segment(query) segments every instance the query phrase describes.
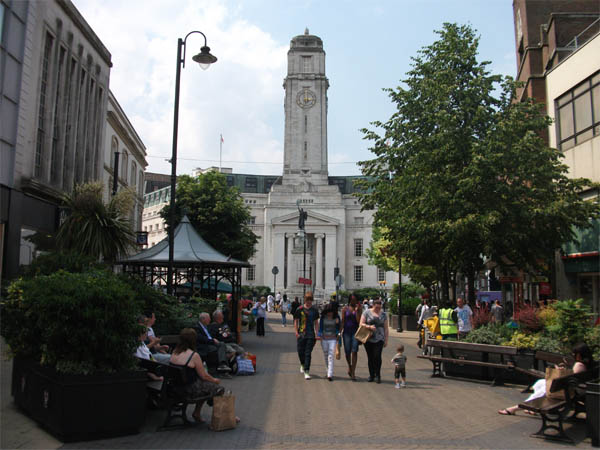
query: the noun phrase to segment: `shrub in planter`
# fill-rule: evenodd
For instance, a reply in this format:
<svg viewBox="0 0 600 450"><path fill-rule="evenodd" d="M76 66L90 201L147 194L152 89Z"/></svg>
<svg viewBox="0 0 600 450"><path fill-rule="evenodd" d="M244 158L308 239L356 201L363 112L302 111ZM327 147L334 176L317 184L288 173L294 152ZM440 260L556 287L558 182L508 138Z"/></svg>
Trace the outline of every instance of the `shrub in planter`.
<svg viewBox="0 0 600 450"><path fill-rule="evenodd" d="M401 315L409 315L413 316L415 315L415 311L418 305L421 301L421 300L422 299L414 297L416 298L404 298L402 299L401 310Z"/></svg>
<svg viewBox="0 0 600 450"><path fill-rule="evenodd" d="M140 331L135 319L142 307L129 286L111 273L100 269L92 272L82 273L57 272L51 275L17 280L10 285L8 299L2 304L2 333L14 355L32 358L43 365L54 367L59 372L78 374L104 372L108 373L135 368L134 354Z"/></svg>
<svg viewBox="0 0 600 450"><path fill-rule="evenodd" d="M491 311L485 308L480 308L474 310L472 320L473 324L473 328L477 329L478 328L487 324L491 323L492 317Z"/></svg>
<svg viewBox="0 0 600 450"><path fill-rule="evenodd" d="M468 334L464 340L466 342L494 345L500 345L504 339L504 337L500 329L501 327L494 324L485 324L473 330Z"/></svg>
<svg viewBox="0 0 600 450"><path fill-rule="evenodd" d="M17 405L62 440L69 441L137 432L145 419L146 393L146 373L138 369L133 354L137 346L141 328L135 320L142 306L128 285L112 272L101 270L82 273L72 273L61 271L50 275L18 280L10 284L8 298L2 304L2 333L15 359L13 366L13 394Z"/></svg>
<svg viewBox="0 0 600 450"><path fill-rule="evenodd" d="M593 357L595 361L600 360L600 326L594 326L586 332L585 337L585 341L593 352Z"/></svg>
<svg viewBox="0 0 600 450"><path fill-rule="evenodd" d="M531 306L525 306L521 307L515 315L515 319L521 328L529 331L534 332L540 331L543 327L543 323L538 315L538 309Z"/></svg>
<svg viewBox="0 0 600 450"><path fill-rule="evenodd" d="M531 334L520 331L516 331L512 336L510 340L502 342L502 345L518 347L520 349L535 350L539 342L539 335Z"/></svg>
<svg viewBox="0 0 600 450"><path fill-rule="evenodd" d="M75 252L65 251L55 251L39 255L33 259L32 263L22 269L24 278L31 278L42 275L50 275L61 270L69 272L78 273L99 269L109 269L107 265L99 262L96 258Z"/></svg>
<svg viewBox="0 0 600 450"><path fill-rule="evenodd" d="M590 328L591 312L590 307L584 303L582 298L577 300L556 301L552 306L557 311L557 324L548 327L548 331L559 338L563 346L569 350L576 344L585 340L585 336Z"/></svg>
<svg viewBox="0 0 600 450"><path fill-rule="evenodd" d="M559 340L552 336L544 334L539 336L535 349L537 350L555 353L561 353L559 354L565 353L565 350L561 344Z"/></svg>

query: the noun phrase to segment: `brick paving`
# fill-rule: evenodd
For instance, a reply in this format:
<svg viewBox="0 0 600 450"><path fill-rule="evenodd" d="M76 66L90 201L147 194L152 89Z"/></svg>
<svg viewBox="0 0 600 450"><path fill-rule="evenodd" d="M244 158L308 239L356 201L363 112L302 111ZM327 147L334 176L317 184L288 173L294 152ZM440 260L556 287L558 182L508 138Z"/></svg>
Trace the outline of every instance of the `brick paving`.
<svg viewBox="0 0 600 450"><path fill-rule="evenodd" d="M335 382L327 382L323 353L318 342L313 352L312 380L306 381L300 373L292 326L281 328L278 314L271 314L267 320L265 338L258 338L252 333L244 333L244 347L257 355L258 369L255 375L224 380L223 385L232 390L236 396L236 413L242 420L237 429L218 433L210 431L206 425L180 430L154 432L164 418L165 411L150 411L141 434L112 439L66 444L62 448L318 448L537 448L557 448L563 445L528 437L539 428L540 418L527 416L499 416L496 410L516 403L524 398L518 386L491 387L486 383L448 379L431 378L431 362L417 359L416 332L391 333L390 344L383 352L382 384L367 383L368 370L365 351L360 349L357 375L360 381L352 383L346 374L344 357L336 363ZM390 361L400 341L406 346L408 388L397 390L393 384L393 368ZM585 425L568 426L567 431L576 441L578 447L588 447L591 441L585 438ZM210 419L210 408L206 407L202 411L206 421ZM6 429L2 420L3 448ZM13 447L31 448L26 444Z"/></svg>

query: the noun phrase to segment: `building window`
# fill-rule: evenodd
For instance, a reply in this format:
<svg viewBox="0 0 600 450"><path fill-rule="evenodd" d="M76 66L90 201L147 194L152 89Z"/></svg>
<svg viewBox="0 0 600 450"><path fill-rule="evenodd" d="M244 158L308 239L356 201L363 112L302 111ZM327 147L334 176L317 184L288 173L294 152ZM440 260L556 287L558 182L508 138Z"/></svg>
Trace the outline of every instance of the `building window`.
<svg viewBox="0 0 600 450"><path fill-rule="evenodd" d="M354 220L354 224L357 225L363 225L364 223L364 218L362 217L355 217Z"/></svg>
<svg viewBox="0 0 600 450"><path fill-rule="evenodd" d="M256 222L256 216L251 216L248 221L249 226L250 225L254 225Z"/></svg>
<svg viewBox="0 0 600 450"><path fill-rule="evenodd" d="M46 112L46 105L48 93L49 69L53 39L52 35L47 32L46 37L43 55L41 79L40 90L40 96L38 112L38 123L34 164L34 173L36 177L42 175L42 164L44 143L46 132L45 120Z"/></svg>
<svg viewBox="0 0 600 450"><path fill-rule="evenodd" d="M265 179L265 189L266 193L270 192L272 186L276 180L276 178L269 178Z"/></svg>
<svg viewBox="0 0 600 450"><path fill-rule="evenodd" d="M355 257L359 257L363 256L363 239L361 238L359 239L354 239L354 255Z"/></svg>
<svg viewBox="0 0 600 450"><path fill-rule="evenodd" d="M306 114L304 117L304 132L307 133L308 126L308 122Z"/></svg>
<svg viewBox="0 0 600 450"><path fill-rule="evenodd" d="M312 72L312 57L310 56L302 56L302 72L304 73L308 73Z"/></svg>
<svg viewBox="0 0 600 450"><path fill-rule="evenodd" d="M121 159L122 164L121 171L121 179L122 177L124 183L127 184L127 179L128 159L128 155L126 151L123 151L122 156L122 161Z"/></svg>
<svg viewBox="0 0 600 450"><path fill-rule="evenodd" d="M379 282L386 281L386 275L385 270L381 268L377 268L377 281Z"/></svg>
<svg viewBox="0 0 600 450"><path fill-rule="evenodd" d="M249 281L254 281L255 279L255 265L252 265L246 269L246 280Z"/></svg>
<svg viewBox="0 0 600 450"><path fill-rule="evenodd" d="M136 185L137 166L135 162L132 162L131 173L131 177L130 182L131 186L135 187Z"/></svg>
<svg viewBox="0 0 600 450"><path fill-rule="evenodd" d="M56 94L54 104L54 121L50 159L50 176L51 182L56 183L58 180L59 167L63 167L59 159L60 155L58 154L59 150L60 128L62 125L62 116L63 110L60 106L62 101L62 93L61 89L63 69L65 64L66 50L62 45L59 50L58 72L56 77L55 90Z"/></svg>
<svg viewBox="0 0 600 450"><path fill-rule="evenodd" d="M363 281L363 266L354 266L354 280L355 282L359 282Z"/></svg>
<svg viewBox="0 0 600 450"><path fill-rule="evenodd" d="M557 120L557 131L559 148L564 151L594 136L600 135L600 72L598 72L555 100Z"/></svg>
<svg viewBox="0 0 600 450"><path fill-rule="evenodd" d="M307 160L308 155L307 152L307 143L308 142L304 141L304 151L303 149L304 156L304 160Z"/></svg>
<svg viewBox="0 0 600 450"><path fill-rule="evenodd" d="M256 189L257 187L257 178L255 177L246 177L245 182L245 188L250 189Z"/></svg>
<svg viewBox="0 0 600 450"><path fill-rule="evenodd" d="M141 170L139 170L138 183L138 190L140 195L143 195L143 184L144 186L143 171Z"/></svg>

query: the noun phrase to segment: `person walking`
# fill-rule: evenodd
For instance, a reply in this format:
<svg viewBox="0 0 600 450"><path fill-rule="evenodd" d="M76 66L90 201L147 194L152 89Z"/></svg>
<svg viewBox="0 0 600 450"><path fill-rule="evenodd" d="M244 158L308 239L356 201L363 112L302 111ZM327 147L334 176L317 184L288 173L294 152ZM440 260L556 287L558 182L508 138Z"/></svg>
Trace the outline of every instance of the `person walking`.
<svg viewBox="0 0 600 450"><path fill-rule="evenodd" d="M287 313L289 312L290 306L289 302L287 301L287 297L284 295L281 301L280 306L280 311L282 318L282 327L286 327L287 323Z"/></svg>
<svg viewBox="0 0 600 450"><path fill-rule="evenodd" d="M362 308L356 296L352 294L349 300L349 304L342 309L341 327L345 356L348 366L348 376L354 381L356 381L355 371L357 363L357 359L359 342L355 337L361 318L362 312Z"/></svg>
<svg viewBox="0 0 600 450"><path fill-rule="evenodd" d="M330 303L324 310L320 319L318 337L321 341L321 345L323 350L327 372L327 378L330 382L333 381L335 351L340 331L340 320L334 307Z"/></svg>
<svg viewBox="0 0 600 450"><path fill-rule="evenodd" d="M311 380L310 373L311 357L312 351L316 342L319 313L317 309L313 306L313 292L307 291L304 298L304 304L296 309L294 316L295 335L297 339L297 350L301 366L299 371L304 374L305 380Z"/></svg>
<svg viewBox="0 0 600 450"><path fill-rule="evenodd" d="M406 362L407 358L404 354L404 345L400 344L397 348L397 352L393 359L391 360L395 367L395 372L394 376L395 382L395 388L406 387ZM400 385L400 377L402 381Z"/></svg>
<svg viewBox="0 0 600 450"><path fill-rule="evenodd" d="M256 317L256 335L265 337L265 329L264 325L267 314L266 315L267 302L264 296L262 296L255 306L257 312Z"/></svg>
<svg viewBox="0 0 600 450"><path fill-rule="evenodd" d="M494 304L491 308L491 313L493 321L497 323L502 323L503 321L503 309L501 305L500 304L500 300L496 299Z"/></svg>
<svg viewBox="0 0 600 450"><path fill-rule="evenodd" d="M373 332L371 337L364 345L367 354L369 371L368 383L375 381L379 384L381 380L382 350L387 346L389 334L389 327L386 313L382 311L382 302L378 300L373 303L373 308L363 312L360 323L370 328Z"/></svg>
<svg viewBox="0 0 600 450"><path fill-rule="evenodd" d="M293 317L294 315L295 317L295 313L300 304L298 297L296 296L291 304L290 311Z"/></svg>
<svg viewBox="0 0 600 450"><path fill-rule="evenodd" d="M459 340L464 339L467 335L472 329L472 321L473 313L469 305L465 304L463 298L459 297L457 300L457 308L455 308L458 318L458 336Z"/></svg>
<svg viewBox="0 0 600 450"><path fill-rule="evenodd" d="M274 305L274 298L272 294L270 292L267 297L267 308L268 312L272 312Z"/></svg>
<svg viewBox="0 0 600 450"><path fill-rule="evenodd" d="M429 302L426 298L423 301L418 320L419 338L417 345L420 349L422 347L424 332L424 321L428 319L432 316L433 311L429 306Z"/></svg>

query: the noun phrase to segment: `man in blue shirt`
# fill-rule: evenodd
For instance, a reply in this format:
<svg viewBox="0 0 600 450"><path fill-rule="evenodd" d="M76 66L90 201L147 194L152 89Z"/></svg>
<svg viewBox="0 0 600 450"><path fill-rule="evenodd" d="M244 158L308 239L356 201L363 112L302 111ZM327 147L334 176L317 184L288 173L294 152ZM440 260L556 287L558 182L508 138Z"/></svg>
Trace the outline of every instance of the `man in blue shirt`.
<svg viewBox="0 0 600 450"><path fill-rule="evenodd" d="M217 356L218 364L217 370L220 372L230 372L231 368L228 366L228 362L226 354L226 347L225 343L219 341L215 338L212 337L208 330L208 326L210 323L210 315L207 313L201 313L199 317L199 322L195 328L197 333L197 351L203 357L210 353L216 352Z"/></svg>

